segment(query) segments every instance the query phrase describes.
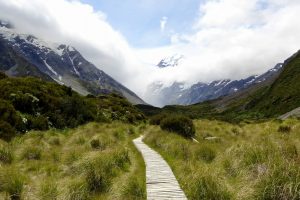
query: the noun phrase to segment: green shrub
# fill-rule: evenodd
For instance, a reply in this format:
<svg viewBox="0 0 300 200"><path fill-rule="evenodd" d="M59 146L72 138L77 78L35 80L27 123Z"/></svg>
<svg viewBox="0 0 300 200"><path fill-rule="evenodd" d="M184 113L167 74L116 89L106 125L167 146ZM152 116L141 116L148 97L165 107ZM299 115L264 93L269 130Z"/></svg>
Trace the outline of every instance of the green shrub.
<svg viewBox="0 0 300 200"><path fill-rule="evenodd" d="M15 129L8 123L4 121L0 121L0 139L2 139L6 141L10 141L16 134Z"/></svg>
<svg viewBox="0 0 300 200"><path fill-rule="evenodd" d="M12 150L8 147L1 147L0 145L0 163L9 164L11 164L13 160L13 155Z"/></svg>
<svg viewBox="0 0 300 200"><path fill-rule="evenodd" d="M0 73L0 80L3 79L7 78L7 75L5 73L1 72Z"/></svg>
<svg viewBox="0 0 300 200"><path fill-rule="evenodd" d="M288 133L291 132L291 127L289 126L281 125L280 127L279 125L278 132L284 133Z"/></svg>
<svg viewBox="0 0 300 200"><path fill-rule="evenodd" d="M168 116L165 114L158 114L153 116L152 116L149 121L150 124L153 125L160 125L161 121Z"/></svg>
<svg viewBox="0 0 300 200"><path fill-rule="evenodd" d="M207 146L201 146L197 151L196 149L195 155L197 159L202 160L208 163L212 162L215 158L216 156L216 152L211 148Z"/></svg>
<svg viewBox="0 0 300 200"><path fill-rule="evenodd" d="M219 180L215 180L212 176L203 174L196 177L191 182L190 188L191 194L190 198L194 200L227 200L231 199L231 195L230 194L225 186L226 185L221 184Z"/></svg>
<svg viewBox="0 0 300 200"><path fill-rule="evenodd" d="M33 160L40 160L41 158L41 153L42 155L41 149L40 149L36 147L27 147L23 150L22 155L22 159Z"/></svg>
<svg viewBox="0 0 300 200"><path fill-rule="evenodd" d="M3 121L9 124L15 129L21 132L24 132L25 130L25 125L22 120L22 119L16 111L10 102L6 101L1 99L1 97L0 97L0 121ZM1 96L1 94L0 95Z"/></svg>
<svg viewBox="0 0 300 200"><path fill-rule="evenodd" d="M23 112L21 113L35 114L38 108L39 99L33 95L29 93L27 93L23 94L22 92L18 92L10 95L10 99L16 110Z"/></svg>
<svg viewBox="0 0 300 200"><path fill-rule="evenodd" d="M29 118L28 121L29 131L30 129L37 130L47 130L49 129L48 120L46 117L41 115L42 116L33 117Z"/></svg>
<svg viewBox="0 0 300 200"><path fill-rule="evenodd" d="M184 116L174 116L172 117L167 117L162 120L160 124L161 129L164 130L173 132L178 133L178 134L188 138L193 137L195 134L195 127L192 120Z"/></svg>

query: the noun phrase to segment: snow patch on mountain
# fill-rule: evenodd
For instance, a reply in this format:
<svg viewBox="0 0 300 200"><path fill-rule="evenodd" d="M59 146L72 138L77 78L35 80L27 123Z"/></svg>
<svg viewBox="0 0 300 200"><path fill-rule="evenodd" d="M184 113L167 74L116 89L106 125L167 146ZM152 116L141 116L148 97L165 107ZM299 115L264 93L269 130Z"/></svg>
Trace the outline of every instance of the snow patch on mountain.
<svg viewBox="0 0 300 200"><path fill-rule="evenodd" d="M161 60L157 65L158 67L162 68L171 67L175 67L179 65L180 63L184 58L184 56L180 54L176 54L170 57L167 57Z"/></svg>

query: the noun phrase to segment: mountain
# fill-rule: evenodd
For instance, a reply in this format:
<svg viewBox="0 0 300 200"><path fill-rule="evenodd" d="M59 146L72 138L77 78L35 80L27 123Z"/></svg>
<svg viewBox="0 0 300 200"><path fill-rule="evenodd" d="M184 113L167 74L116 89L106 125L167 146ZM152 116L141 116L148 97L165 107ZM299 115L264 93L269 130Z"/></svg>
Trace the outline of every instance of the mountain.
<svg viewBox="0 0 300 200"><path fill-rule="evenodd" d="M72 87L76 91L83 95L91 94L96 95L103 93L109 93L114 92L120 94L125 97L131 102L135 104L144 104L144 101L141 99L134 93L118 82L84 58L75 48L64 44L55 44L46 42L31 35L19 34L7 23L0 22L0 70L6 73L7 75L19 77L30 76L38 77L48 81L54 81L60 84Z"/></svg>
<svg viewBox="0 0 300 200"><path fill-rule="evenodd" d="M227 79L214 81L209 83L205 83L199 82L187 88L185 83L175 82L172 85L165 87L163 83L159 82L154 83L149 86L147 90L147 96L151 94L154 104L159 106L168 105L189 105L209 100L216 99L220 97L232 94L258 84L263 84L264 82L268 82L278 76L280 72L282 67L282 63L279 63L273 68L269 70L265 73L259 76L251 76L245 79L237 80L231 80Z"/></svg>
<svg viewBox="0 0 300 200"><path fill-rule="evenodd" d="M252 85L235 93L212 100L205 101L201 103L185 106L180 105L166 106L159 110L154 107L146 107L139 106L138 108L148 115L152 115L161 113L174 114L174 113L186 115L193 118L207 118L223 120L233 122L238 122L246 120L257 120L276 117L290 115L292 112L298 115L300 104L300 50L298 52L277 66L261 76L260 77L262 81L257 80L258 83Z"/></svg>
<svg viewBox="0 0 300 200"><path fill-rule="evenodd" d="M159 68L174 67L178 66L180 62L184 57L184 56L179 54L175 54L175 55L168 57L165 58L160 61L157 65Z"/></svg>
<svg viewBox="0 0 300 200"><path fill-rule="evenodd" d="M266 117L273 116L277 116L283 114L292 110L296 108L300 107L300 51L296 53L284 62L284 70L280 74L280 75L274 82L271 86L260 95L250 101L246 108L248 110L255 112L259 112L263 113Z"/></svg>

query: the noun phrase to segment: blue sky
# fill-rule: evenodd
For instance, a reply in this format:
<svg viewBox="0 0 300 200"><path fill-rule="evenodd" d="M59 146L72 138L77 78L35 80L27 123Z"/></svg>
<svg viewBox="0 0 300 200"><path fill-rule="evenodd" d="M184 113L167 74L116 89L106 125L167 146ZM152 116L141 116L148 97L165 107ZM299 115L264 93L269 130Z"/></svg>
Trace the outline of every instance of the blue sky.
<svg viewBox="0 0 300 200"><path fill-rule="evenodd" d="M166 45L170 44L170 39L169 34L174 33L189 33L193 31L192 26L198 16L201 0L81 0L82 2L87 3L93 6L95 10L104 12L106 14L107 20L112 26L115 29L121 32L123 36L127 39L131 46L138 48L148 48ZM161 31L160 22L163 17L167 17L167 23L164 31Z"/></svg>

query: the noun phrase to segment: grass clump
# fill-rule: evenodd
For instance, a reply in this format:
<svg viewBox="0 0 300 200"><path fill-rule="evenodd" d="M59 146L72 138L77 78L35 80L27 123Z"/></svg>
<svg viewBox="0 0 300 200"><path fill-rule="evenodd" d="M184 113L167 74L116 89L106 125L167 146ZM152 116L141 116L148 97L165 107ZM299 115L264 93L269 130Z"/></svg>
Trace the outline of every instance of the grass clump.
<svg viewBox="0 0 300 200"><path fill-rule="evenodd" d="M286 125L281 125L280 127L279 125L278 132L285 133L290 133L291 131L291 127Z"/></svg>
<svg viewBox="0 0 300 200"><path fill-rule="evenodd" d="M190 184L191 189L190 198L194 200L230 200L231 196L226 187L220 183L220 181L216 179L209 175L203 175L205 174L200 175L198 174Z"/></svg>
<svg viewBox="0 0 300 200"><path fill-rule="evenodd" d="M90 142L91 147L94 149L99 149L100 147L100 143L99 139L92 139Z"/></svg>
<svg viewBox="0 0 300 200"><path fill-rule="evenodd" d="M11 200L18 200L22 199L22 193L24 188L25 182L25 178L19 173L16 170L12 169L8 169L0 172L0 191L4 192L8 194Z"/></svg>
<svg viewBox="0 0 300 200"><path fill-rule="evenodd" d="M7 164L11 164L13 160L13 153L11 149L12 148L10 148L6 146L0 146L0 163Z"/></svg>
<svg viewBox="0 0 300 200"><path fill-rule="evenodd" d="M197 151L196 149L195 155L197 159L202 160L208 163L212 162L215 158L216 157L216 153L211 147L207 146L201 146Z"/></svg>
<svg viewBox="0 0 300 200"><path fill-rule="evenodd" d="M195 127L192 120L184 116L174 116L172 117L167 117L162 120L160 124L161 129L164 130L172 132L174 132L187 138L190 138L194 136L195 134Z"/></svg>
<svg viewBox="0 0 300 200"><path fill-rule="evenodd" d="M58 191L57 184L53 181L49 181L49 180L42 183L42 185L40 187L39 195L41 200L55 200L57 199L59 194L58 195Z"/></svg>
<svg viewBox="0 0 300 200"><path fill-rule="evenodd" d="M146 193L145 189L143 185L137 178L133 177L134 178L131 178L127 185L124 188L123 186L122 195L125 198L123 199L133 200L146 199Z"/></svg>
<svg viewBox="0 0 300 200"><path fill-rule="evenodd" d="M70 182L67 187L67 192L66 199L69 200L89 200L90 198L90 193L87 185L86 182L80 179L75 179Z"/></svg>
<svg viewBox="0 0 300 200"><path fill-rule="evenodd" d="M107 192L110 187L112 183L113 178L115 177L120 170L125 170L127 165L130 161L127 150L116 150L116 151L108 153L104 155L98 156L93 159L88 161L83 164L83 169L85 170L84 174L86 182L90 191L96 192L99 193Z"/></svg>
<svg viewBox="0 0 300 200"><path fill-rule="evenodd" d="M264 199L281 200L296 199L300 199L300 169L299 165L291 164L282 162L282 163L278 165L273 167L269 173L259 181L255 188L254 199Z"/></svg>
<svg viewBox="0 0 300 200"><path fill-rule="evenodd" d="M107 147L107 141L101 140L101 141L97 138L95 138L90 141L90 145L93 149L97 149L102 151L106 149Z"/></svg>
<svg viewBox="0 0 300 200"><path fill-rule="evenodd" d="M42 152L40 148L34 147L29 147L31 146L27 147L23 150L22 155L22 159L31 160L40 160L42 155Z"/></svg>

